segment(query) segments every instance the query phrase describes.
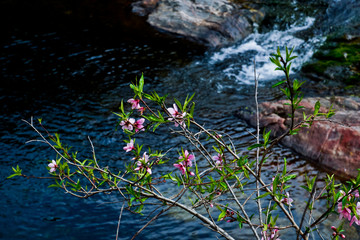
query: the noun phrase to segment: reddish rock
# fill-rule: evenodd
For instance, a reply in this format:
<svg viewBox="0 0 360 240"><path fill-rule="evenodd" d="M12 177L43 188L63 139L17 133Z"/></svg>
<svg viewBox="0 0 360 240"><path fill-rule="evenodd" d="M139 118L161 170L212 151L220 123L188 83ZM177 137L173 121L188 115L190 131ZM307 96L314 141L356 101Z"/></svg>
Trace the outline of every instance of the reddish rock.
<svg viewBox="0 0 360 240"><path fill-rule="evenodd" d="M310 128L302 128L298 134L285 137L281 143L315 162L315 163L346 176L356 176L360 167L360 99L347 97L329 97L327 98L308 98L303 100L301 105L305 107L295 114L295 122L298 123L303 120L303 112L309 115L313 112L316 101L319 100L321 104L320 112L327 112L327 110L333 103L333 109L336 109L336 114L329 119L322 117L315 121ZM271 129L273 137L278 136L285 132L288 128L290 121L288 114L290 111L290 107L283 104L287 101L272 102L265 102L259 105L260 113L260 127L269 130ZM247 121L252 126L256 127L256 115L254 111L248 110L246 111L242 110L238 114Z"/></svg>

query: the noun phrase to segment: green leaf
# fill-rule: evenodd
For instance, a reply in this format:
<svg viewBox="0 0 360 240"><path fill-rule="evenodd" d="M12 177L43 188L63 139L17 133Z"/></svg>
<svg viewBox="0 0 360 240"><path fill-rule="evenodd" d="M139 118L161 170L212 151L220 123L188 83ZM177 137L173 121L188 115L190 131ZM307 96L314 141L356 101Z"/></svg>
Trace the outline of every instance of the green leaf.
<svg viewBox="0 0 360 240"><path fill-rule="evenodd" d="M144 80L144 76L142 73L139 83L139 88L141 94L143 92Z"/></svg>
<svg viewBox="0 0 360 240"><path fill-rule="evenodd" d="M273 193L275 193L276 192L279 181L279 175L276 175L276 176L273 181Z"/></svg>
<svg viewBox="0 0 360 240"><path fill-rule="evenodd" d="M237 215L237 220L239 224L239 228L241 229L243 225L242 223L246 221L239 215Z"/></svg>
<svg viewBox="0 0 360 240"><path fill-rule="evenodd" d="M162 124L160 123L156 123L158 124L155 124L153 128L153 131L154 133L157 128L158 127Z"/></svg>
<svg viewBox="0 0 360 240"><path fill-rule="evenodd" d="M258 197L254 198L256 199L254 200L263 198L271 194L270 192L267 192L263 194Z"/></svg>
<svg viewBox="0 0 360 240"><path fill-rule="evenodd" d="M290 61L298 57L299 56L292 56L294 57L290 57L288 60Z"/></svg>
<svg viewBox="0 0 360 240"><path fill-rule="evenodd" d="M248 149L249 151L255 148L262 147L263 147L263 144L254 144L248 147Z"/></svg>
<svg viewBox="0 0 360 240"><path fill-rule="evenodd" d="M291 65L292 63L290 62L286 69L286 70L289 76L290 73L290 71Z"/></svg>
<svg viewBox="0 0 360 240"><path fill-rule="evenodd" d="M314 107L314 115L318 115L317 114L320 108L320 103L321 102L317 101Z"/></svg>
<svg viewBox="0 0 360 240"><path fill-rule="evenodd" d="M287 161L285 157L284 159L284 164L282 174L282 176L285 176L287 171Z"/></svg>
<svg viewBox="0 0 360 240"><path fill-rule="evenodd" d="M226 211L223 211L223 213L222 211L218 217L217 221L221 221L222 218L226 215Z"/></svg>
<svg viewBox="0 0 360 240"><path fill-rule="evenodd" d="M286 45L285 49L286 47L285 51L286 49L285 54L286 52L286 62L288 62L289 55L288 48Z"/></svg>
<svg viewBox="0 0 360 240"><path fill-rule="evenodd" d="M169 179L175 182L178 182L176 178L172 176L171 177L171 173L169 173L165 175L161 178L168 179Z"/></svg>
<svg viewBox="0 0 360 240"><path fill-rule="evenodd" d="M189 98L187 94L187 96L184 103L183 110L184 111L186 111L187 106L190 101L192 100L195 95L195 94L194 92L190 98Z"/></svg>
<svg viewBox="0 0 360 240"><path fill-rule="evenodd" d="M266 133L264 128L264 133L263 135L264 143L263 145L265 148L269 140L271 132L271 130Z"/></svg>
<svg viewBox="0 0 360 240"><path fill-rule="evenodd" d="M283 178L284 182L287 182L288 180L296 178L298 176L295 174L290 175L286 176Z"/></svg>
<svg viewBox="0 0 360 240"><path fill-rule="evenodd" d="M274 88L286 82L286 80L282 80L284 81L280 81L276 83L273 85L272 84L272 88Z"/></svg>
<svg viewBox="0 0 360 240"><path fill-rule="evenodd" d="M194 115L192 114L194 114L195 102L193 102L190 110L190 115L193 119Z"/></svg>
<svg viewBox="0 0 360 240"><path fill-rule="evenodd" d="M16 176L20 176L21 174L16 173L14 174L13 174L7 177L7 179L9 179Z"/></svg>
<svg viewBox="0 0 360 240"><path fill-rule="evenodd" d="M130 88L134 90L134 92L138 92L138 87L136 85L132 84L130 84Z"/></svg>
<svg viewBox="0 0 360 240"><path fill-rule="evenodd" d="M295 135L301 130L299 129L295 129L293 130L289 130L289 134L291 135Z"/></svg>
<svg viewBox="0 0 360 240"><path fill-rule="evenodd" d="M271 62L275 64L277 66L281 68L282 68L279 60L278 59L279 56L277 56L279 55L271 54L277 58L269 57L271 58L269 58Z"/></svg>

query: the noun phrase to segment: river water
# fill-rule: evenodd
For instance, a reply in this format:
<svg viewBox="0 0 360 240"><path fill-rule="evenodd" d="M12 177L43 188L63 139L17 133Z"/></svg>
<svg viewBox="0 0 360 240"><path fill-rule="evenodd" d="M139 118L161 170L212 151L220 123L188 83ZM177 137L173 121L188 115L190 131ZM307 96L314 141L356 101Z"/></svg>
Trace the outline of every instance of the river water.
<svg viewBox="0 0 360 240"><path fill-rule="evenodd" d="M269 54L279 46L295 47L298 58L293 65L295 71L310 58L313 52L324 40L324 36L308 33L314 26L315 18L299 7L296 19L285 25L274 24L272 28L262 26L244 40L233 45L219 49L207 49L180 38L153 35L148 38L140 35L122 36L109 40L106 35L102 37L87 28L66 31L26 32L15 31L2 41L0 62L2 85L0 89L1 116L0 123L0 239L115 239L118 218L122 200L114 196L97 196L85 200L75 199L56 189L46 187L51 183L45 180L15 178L10 180L4 180L11 172L11 166L19 165L27 175L46 176L47 160L55 158L54 154L42 144L25 144L29 139L37 138L35 134L21 119L41 118L49 130L60 133L63 141L77 149L83 157L90 156L91 150L87 137L91 137L102 165L120 168L131 157L122 151L124 134L115 130L116 118L112 113L118 109L121 100L133 97L128 84L144 73L146 91L155 90L161 94L169 93L169 99L175 97L183 100L186 94L196 93L196 119L210 128L226 132L232 136L237 147L245 151L249 141L254 141L248 131L255 131L235 116L234 112L241 107L254 105L254 86L253 65L254 59L260 82L259 101L279 100L280 94L269 87L280 77L268 60ZM137 239L215 239L216 235L185 214L173 210L147 228ZM270 177L270 172L281 166L281 158L286 157L289 162L289 168L299 176L293 185L303 184L305 174L324 176L324 172L307 162L304 158L278 145L266 167L265 176ZM181 137L165 134L166 129L161 129L159 134L152 137L140 136L138 141L160 150L165 146L178 148L186 143ZM120 228L119 239L128 239L147 222L143 217L124 213ZM223 227L240 239L251 239L251 231L238 231L236 224L223 224ZM292 194L301 208L302 193L293 191ZM306 95L319 94L318 89L308 87ZM358 239L357 234L353 232L347 239ZM292 238L285 233L286 239Z"/></svg>

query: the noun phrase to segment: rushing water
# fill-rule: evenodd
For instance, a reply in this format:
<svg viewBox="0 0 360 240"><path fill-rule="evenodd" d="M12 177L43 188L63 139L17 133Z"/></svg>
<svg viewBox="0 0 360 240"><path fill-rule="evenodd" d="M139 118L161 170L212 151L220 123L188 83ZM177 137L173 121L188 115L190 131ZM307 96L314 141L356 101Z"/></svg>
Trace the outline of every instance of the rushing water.
<svg viewBox="0 0 360 240"><path fill-rule="evenodd" d="M253 139L247 131L255 131L234 116L233 112L240 107L254 104L253 60L255 59L257 71L260 75L260 100L271 100L279 98L279 94L268 88L279 75L273 72L273 66L268 62L269 53L275 51L275 46L287 45L295 48L299 57L293 66L296 70L310 57L315 47L324 39L320 36L310 37L301 33L314 25L314 17L304 17L285 28L255 33L235 45L220 49L205 51L197 46L188 46L187 42L173 38L156 42L140 38L123 37L114 41L100 41L87 31L51 32L44 34L16 34L2 43L0 61L2 84L0 90L1 116L0 123L0 194L0 239L114 239L122 200L114 196L97 196L85 200L75 199L55 189L47 188L49 181L16 178L9 180L4 180L11 172L11 166L19 165L27 175L46 176L47 159L52 159L56 156L42 144L24 144L37 136L21 119L41 118L49 130L60 133L63 140L80 151L80 156L89 156L91 151L87 136L91 137L102 164L121 168L130 157L122 152L124 134L115 130L116 117L111 113L118 109L121 100L132 97L128 84L144 72L146 84L145 91L155 90L162 94L168 93L172 97L183 99L186 94L196 93L196 118L208 127L220 130L232 135L237 147L246 151L247 143ZM215 239L215 235L189 216L174 210L151 225L140 235L139 239ZM276 169L284 156L288 159L290 169L300 177L292 184L297 185L302 184L304 174L315 175L319 174L318 170L300 157L278 146L266 167L269 171ZM177 136L157 134L151 138L139 137L138 141L158 149L164 146L181 147L185 141ZM142 217L124 213L120 228L120 239L129 239L146 221ZM241 239L251 239L251 231L239 232L236 225L222 223L223 227ZM305 199L296 196L299 205ZM301 192L292 192L293 197ZM299 214L295 208L294 214Z"/></svg>

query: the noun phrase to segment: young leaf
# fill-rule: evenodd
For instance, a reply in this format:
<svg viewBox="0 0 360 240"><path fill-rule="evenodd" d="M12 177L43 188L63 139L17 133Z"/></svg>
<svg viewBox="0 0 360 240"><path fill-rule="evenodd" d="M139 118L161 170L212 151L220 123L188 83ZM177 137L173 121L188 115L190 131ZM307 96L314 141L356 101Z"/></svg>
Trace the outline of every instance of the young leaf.
<svg viewBox="0 0 360 240"><path fill-rule="evenodd" d="M286 80L282 80L284 81L280 81L276 83L273 85L272 84L272 88L274 88L286 82Z"/></svg>
<svg viewBox="0 0 360 240"><path fill-rule="evenodd" d="M144 80L144 76L142 73L139 83L139 88L141 94L143 92Z"/></svg>
<svg viewBox="0 0 360 240"><path fill-rule="evenodd" d="M321 102L317 101L314 107L314 114L315 116L318 112L320 108L320 103Z"/></svg>
<svg viewBox="0 0 360 240"><path fill-rule="evenodd" d="M287 170L287 161L285 157L284 160L284 165L282 173L283 178L286 174Z"/></svg>
<svg viewBox="0 0 360 240"><path fill-rule="evenodd" d="M269 195L270 194L272 193L269 192L267 192L263 194L258 197L254 198L256 199L254 200L263 198Z"/></svg>
<svg viewBox="0 0 360 240"><path fill-rule="evenodd" d="M262 147L264 145L262 144L254 144L249 147L248 148L249 151L253 149L258 147Z"/></svg>

